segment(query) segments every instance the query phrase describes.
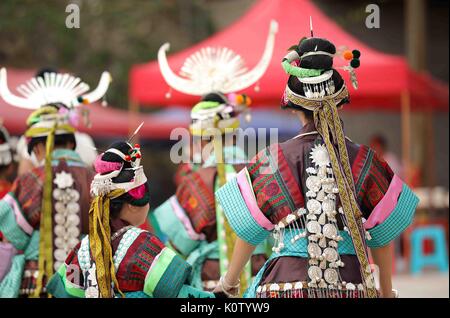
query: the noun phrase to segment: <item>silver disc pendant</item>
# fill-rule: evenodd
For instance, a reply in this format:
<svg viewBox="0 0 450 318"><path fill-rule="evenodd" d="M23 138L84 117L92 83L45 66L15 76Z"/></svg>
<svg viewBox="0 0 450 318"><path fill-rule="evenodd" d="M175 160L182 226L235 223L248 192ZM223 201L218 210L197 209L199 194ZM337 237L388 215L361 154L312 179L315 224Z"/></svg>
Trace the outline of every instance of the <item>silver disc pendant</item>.
<svg viewBox="0 0 450 318"><path fill-rule="evenodd" d="M311 221L307 223L307 226L306 226L309 233L316 234L321 232L321 228L320 224L316 221Z"/></svg>
<svg viewBox="0 0 450 318"><path fill-rule="evenodd" d="M316 199L317 200L321 202L324 201L325 197L325 193L324 190L320 190L317 194Z"/></svg>
<svg viewBox="0 0 450 318"><path fill-rule="evenodd" d="M309 255L313 258L319 257L322 253L322 251L320 247L315 243L309 243L308 246L308 251Z"/></svg>
<svg viewBox="0 0 450 318"><path fill-rule="evenodd" d="M333 212L335 208L335 204L332 200L326 199L322 202L322 208L323 212L328 213Z"/></svg>
<svg viewBox="0 0 450 318"><path fill-rule="evenodd" d="M335 249L331 248L326 248L324 251L325 259L329 262L333 262L337 260L338 258L338 253Z"/></svg>
<svg viewBox="0 0 450 318"><path fill-rule="evenodd" d="M79 212L80 211L80 207L78 203L76 202L71 202L67 205L67 209L70 214L75 214Z"/></svg>
<svg viewBox="0 0 450 318"><path fill-rule="evenodd" d="M320 202L315 199L309 199L307 203L307 208L309 212L316 214L320 214L321 212L321 208L322 206Z"/></svg>
<svg viewBox="0 0 450 318"><path fill-rule="evenodd" d="M312 191L317 192L320 190L321 186L321 181L319 177L315 176L309 176L306 181L306 185L308 189Z"/></svg>
<svg viewBox="0 0 450 318"><path fill-rule="evenodd" d="M64 224L66 220L66 219L62 213L56 213L54 219L56 224L60 225L64 225Z"/></svg>
<svg viewBox="0 0 450 318"><path fill-rule="evenodd" d="M308 270L308 275L311 280L316 281L320 280L321 279L323 274L322 275L322 270L317 266L310 266Z"/></svg>
<svg viewBox="0 0 450 318"><path fill-rule="evenodd" d="M330 224L325 224L323 228L323 233L325 236L326 237L331 239L336 236L337 236L337 230L335 226L336 225Z"/></svg>
<svg viewBox="0 0 450 318"><path fill-rule="evenodd" d="M72 203L73 202L75 202L79 201L80 197L80 195L78 191L73 189L71 189L70 191L69 189L69 194L71 198Z"/></svg>
<svg viewBox="0 0 450 318"><path fill-rule="evenodd" d="M54 206L55 206L55 211L58 213L64 214L67 211L66 206L64 203L60 202L56 202Z"/></svg>
<svg viewBox="0 0 450 318"><path fill-rule="evenodd" d="M333 183L324 183L323 185L322 183L322 188L325 192L329 194L334 192L333 191L333 190L335 186Z"/></svg>
<svg viewBox="0 0 450 318"><path fill-rule="evenodd" d="M326 282L330 284L334 284L337 283L338 279L338 274L336 270L328 268L328 269L325 270L324 274L324 278Z"/></svg>
<svg viewBox="0 0 450 318"><path fill-rule="evenodd" d="M53 197L55 200L60 201L62 199L63 191L63 190L56 188L53 191Z"/></svg>

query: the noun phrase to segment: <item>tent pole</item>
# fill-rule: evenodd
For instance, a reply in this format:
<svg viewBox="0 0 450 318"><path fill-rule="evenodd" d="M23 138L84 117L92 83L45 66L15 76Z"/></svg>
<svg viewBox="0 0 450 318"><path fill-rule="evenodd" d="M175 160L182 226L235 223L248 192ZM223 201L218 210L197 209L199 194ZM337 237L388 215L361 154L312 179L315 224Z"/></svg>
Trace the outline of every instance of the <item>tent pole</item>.
<svg viewBox="0 0 450 318"><path fill-rule="evenodd" d="M408 90L404 90L401 94L401 115L402 137L402 160L405 182L409 185L411 181L411 164L410 160L411 140L411 133L410 129L411 123L411 114L410 95Z"/></svg>
<svg viewBox="0 0 450 318"><path fill-rule="evenodd" d="M433 121L434 113L431 109L427 111L425 120L426 130L425 137L424 141L426 149L425 150L424 171L428 171L426 181L426 185L429 187L433 187L437 185L436 178L436 154L434 132L434 126Z"/></svg>

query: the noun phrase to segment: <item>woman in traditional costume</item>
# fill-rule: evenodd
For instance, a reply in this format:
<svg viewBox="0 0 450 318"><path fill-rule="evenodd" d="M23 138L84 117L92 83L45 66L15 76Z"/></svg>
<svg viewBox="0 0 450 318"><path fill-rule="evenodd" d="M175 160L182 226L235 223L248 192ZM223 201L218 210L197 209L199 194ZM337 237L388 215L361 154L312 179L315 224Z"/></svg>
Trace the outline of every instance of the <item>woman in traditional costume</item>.
<svg viewBox="0 0 450 318"><path fill-rule="evenodd" d="M14 95L8 90L6 69L0 69L0 95L5 101L14 106L34 110L28 118L26 135L28 154L34 153L39 166L17 177L10 191L0 202L0 230L8 242L19 252L12 257L9 271L0 281L0 297L46 297L45 283L62 264L71 248L78 244L83 234L88 234L88 214L90 199L89 186L94 174L92 169L84 164L79 155L75 152L76 142L74 135L83 105L97 101L105 94L110 82L110 75L106 71L102 76L96 89L89 92L89 86L69 74L46 73L30 80L24 85L19 86L18 90L21 96Z"/></svg>
<svg viewBox="0 0 450 318"><path fill-rule="evenodd" d="M13 150L11 146L9 133L7 129L3 125L0 118L0 199L4 197L10 190L15 173L14 157Z"/></svg>
<svg viewBox="0 0 450 318"><path fill-rule="evenodd" d="M338 54L334 45L324 38L303 38L283 59L282 66L290 76L282 99L282 108L291 109L304 125L299 135L283 143L271 145L260 153L230 181L215 193L228 220L238 237L228 272L222 276L220 285L215 291L224 291L230 296L237 296L240 273L255 247L272 233L276 241L272 255L258 274L246 293L246 297L303 298L327 297L346 298L377 297L392 297L391 268L391 242L403 232L412 220L418 200L411 190L372 149L355 143L346 137L337 110L349 101L349 93L342 77L333 66L333 58ZM349 71L355 89L357 84L354 71L359 65L360 51L343 51L343 55L351 64L343 68ZM376 290L368 255L369 247L374 263L378 265L380 277L380 289Z"/></svg>
<svg viewBox="0 0 450 318"><path fill-rule="evenodd" d="M242 58L228 48L203 48L188 58L181 69L182 78L174 74L168 64L165 53L169 46L168 44L163 45L158 54L160 69L167 83L173 88L183 93L202 97L201 101L192 108L191 115L192 122L190 129L194 142L203 143L199 148L202 154L207 153L208 157L202 156L201 167L179 176L176 193L154 211L159 227L169 239L169 244L193 266L192 283L195 287L212 291L217 285L220 277L227 269L236 236L229 227L221 208L215 199L214 192L222 185L244 167L246 156L243 150L235 145L229 135L235 134L240 125L239 114L248 112L249 97L234 93L255 84L265 72L272 56L277 23L272 21L263 57L255 68L247 72ZM242 276L242 286L248 286L252 276L255 275L266 259L266 244L262 242L255 251L251 263L246 268ZM209 148L210 152L204 149Z"/></svg>
<svg viewBox="0 0 450 318"><path fill-rule="evenodd" d="M187 285L191 267L179 256L149 232L139 228L146 220L149 208L149 189L141 161L140 145L131 146L128 142L117 142L99 156L95 163L96 174L90 188L93 199L89 213L89 234L71 251L66 260L60 267L47 286L49 293L56 297L100 298L123 297L144 298L153 297L157 298L180 297L213 297L212 293L201 292Z"/></svg>
<svg viewBox="0 0 450 318"><path fill-rule="evenodd" d="M9 134L6 128L5 128L0 121L0 199L4 197L11 189L13 176L15 172L14 165L13 154L10 143L10 139ZM15 248L3 238L3 235L0 231L0 283L9 270L11 265L11 261L16 252Z"/></svg>

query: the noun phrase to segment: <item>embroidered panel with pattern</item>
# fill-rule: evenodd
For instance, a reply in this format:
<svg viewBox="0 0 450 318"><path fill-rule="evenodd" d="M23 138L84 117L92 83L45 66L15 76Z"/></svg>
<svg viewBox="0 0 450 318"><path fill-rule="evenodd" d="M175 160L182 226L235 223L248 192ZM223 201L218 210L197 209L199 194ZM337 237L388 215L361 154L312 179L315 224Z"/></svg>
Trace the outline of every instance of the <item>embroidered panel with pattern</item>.
<svg viewBox="0 0 450 318"><path fill-rule="evenodd" d="M367 152L366 159L358 177L358 185L360 184L359 190L357 193L357 199L364 217L367 219L374 208L384 196L388 189L394 173L385 161L381 159L371 150Z"/></svg>
<svg viewBox="0 0 450 318"><path fill-rule="evenodd" d="M215 214L215 202L213 190L213 183L215 172L214 174L215 169L201 169L201 171L195 173L191 173L185 177L176 192L176 196L181 206L186 212L194 228L197 233L202 233L205 227L215 223L216 219ZM211 179L211 184L206 180L202 176L200 173L205 173L207 179Z"/></svg>
<svg viewBox="0 0 450 318"><path fill-rule="evenodd" d="M263 213L272 223L276 224L280 220L297 209L299 207L304 205L304 199L300 188L291 171L280 146L277 144L267 148L262 151L252 160L252 164L247 167L251 178L253 187L259 207Z"/></svg>
<svg viewBox="0 0 450 318"><path fill-rule="evenodd" d="M145 277L156 256L158 255L165 246L157 237L148 232L143 232L136 238L129 248L117 271L117 280L122 291L136 291L143 290Z"/></svg>
<svg viewBox="0 0 450 318"><path fill-rule="evenodd" d="M35 229L39 227L40 221L40 214L42 202L43 185L44 171L40 168L36 168L30 172L22 175L15 181L11 190L14 194L20 204L25 217L31 226Z"/></svg>

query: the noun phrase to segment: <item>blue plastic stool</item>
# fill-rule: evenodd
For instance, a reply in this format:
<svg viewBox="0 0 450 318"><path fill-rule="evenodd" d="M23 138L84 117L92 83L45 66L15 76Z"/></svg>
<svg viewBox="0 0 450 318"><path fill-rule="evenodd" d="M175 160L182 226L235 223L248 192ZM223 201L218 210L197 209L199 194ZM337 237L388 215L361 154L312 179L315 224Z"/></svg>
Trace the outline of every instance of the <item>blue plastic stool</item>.
<svg viewBox="0 0 450 318"><path fill-rule="evenodd" d="M411 243L411 255L410 266L412 274L419 274L424 266L435 266L442 272L448 272L448 265L449 267L445 233L444 229L440 226L425 226L414 229L410 237ZM428 256L423 253L423 242L427 239L433 240L434 246L434 252Z"/></svg>

